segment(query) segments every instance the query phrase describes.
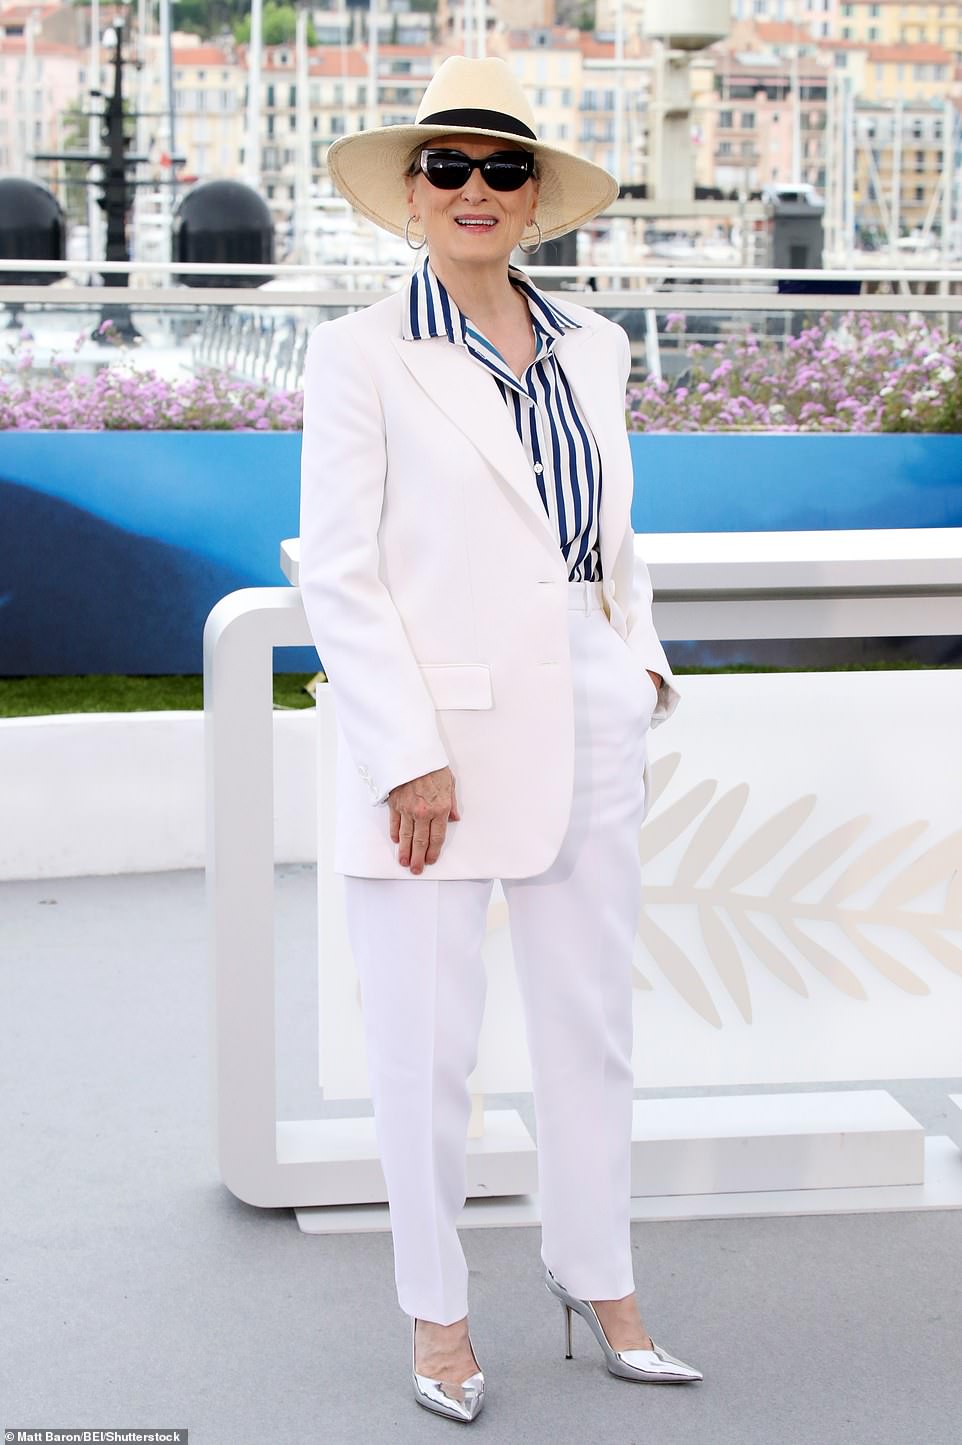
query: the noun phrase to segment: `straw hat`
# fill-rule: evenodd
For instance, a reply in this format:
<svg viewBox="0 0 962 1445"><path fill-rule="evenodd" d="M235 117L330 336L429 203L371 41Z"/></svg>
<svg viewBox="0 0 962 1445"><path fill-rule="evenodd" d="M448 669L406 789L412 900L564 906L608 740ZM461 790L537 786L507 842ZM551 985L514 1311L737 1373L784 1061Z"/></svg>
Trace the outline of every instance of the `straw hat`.
<svg viewBox="0 0 962 1445"><path fill-rule="evenodd" d="M337 189L357 210L388 231L402 237L409 216L403 172L416 145L442 136L472 132L483 138L520 142L536 156L540 179L536 217L544 240L566 233L605 209L618 196L618 181L601 166L537 139L532 108L507 62L495 57L478 59L455 55L445 59L427 86L413 124L385 126L340 137L327 150L328 173Z"/></svg>

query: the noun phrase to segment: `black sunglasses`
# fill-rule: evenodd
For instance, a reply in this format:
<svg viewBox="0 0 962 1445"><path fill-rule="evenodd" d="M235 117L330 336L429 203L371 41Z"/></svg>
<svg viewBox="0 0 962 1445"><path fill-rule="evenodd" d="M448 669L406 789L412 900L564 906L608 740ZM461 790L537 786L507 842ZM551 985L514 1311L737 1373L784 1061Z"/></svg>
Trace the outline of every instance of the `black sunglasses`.
<svg viewBox="0 0 962 1445"><path fill-rule="evenodd" d="M445 190L453 190L464 186L475 169L479 169L486 184L496 191L505 192L518 190L533 173L534 157L530 151L512 150L493 153L481 159L473 159L458 150L443 148L425 148L420 151L419 162L420 168L434 187Z"/></svg>

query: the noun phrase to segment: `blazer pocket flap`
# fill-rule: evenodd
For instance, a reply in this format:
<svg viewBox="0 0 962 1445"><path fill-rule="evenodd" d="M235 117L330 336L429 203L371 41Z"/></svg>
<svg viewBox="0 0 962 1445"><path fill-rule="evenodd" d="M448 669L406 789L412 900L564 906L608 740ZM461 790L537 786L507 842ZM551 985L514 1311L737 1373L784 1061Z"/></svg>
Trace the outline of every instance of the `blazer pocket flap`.
<svg viewBox="0 0 962 1445"><path fill-rule="evenodd" d="M487 664L420 664L420 670L436 707L440 709L470 709L491 708L493 704L490 668Z"/></svg>

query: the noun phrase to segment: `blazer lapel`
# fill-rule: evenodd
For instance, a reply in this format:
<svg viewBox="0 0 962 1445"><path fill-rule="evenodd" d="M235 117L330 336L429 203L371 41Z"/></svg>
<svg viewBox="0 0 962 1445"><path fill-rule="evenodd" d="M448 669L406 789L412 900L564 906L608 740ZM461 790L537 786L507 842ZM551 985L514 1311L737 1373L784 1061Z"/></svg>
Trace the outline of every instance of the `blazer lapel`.
<svg viewBox="0 0 962 1445"><path fill-rule="evenodd" d="M528 460L511 416L492 377L463 347L453 344L445 337L431 337L414 340L392 338L403 361L431 401L455 424L521 500L536 527L557 551L557 541L534 482Z"/></svg>
<svg viewBox="0 0 962 1445"><path fill-rule="evenodd" d="M558 553L558 539L542 502L512 416L491 377L461 346L454 346L445 336L409 340L399 336L391 338L402 360L431 401L454 422L525 506L527 516L554 553ZM599 523L603 573L607 578L630 511L631 491L630 463L625 475L624 400L611 385L610 343L602 328L586 325L559 338L555 344L556 354L598 445L602 461L602 490Z"/></svg>

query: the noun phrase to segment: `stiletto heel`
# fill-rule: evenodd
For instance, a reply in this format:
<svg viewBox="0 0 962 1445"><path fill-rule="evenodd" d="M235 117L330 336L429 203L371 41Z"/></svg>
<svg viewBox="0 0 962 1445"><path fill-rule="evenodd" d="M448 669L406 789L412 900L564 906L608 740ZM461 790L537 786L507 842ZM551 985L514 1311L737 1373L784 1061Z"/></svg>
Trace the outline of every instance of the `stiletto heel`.
<svg viewBox="0 0 962 1445"><path fill-rule="evenodd" d="M419 1374L416 1370L416 1317L412 1317L412 1374L416 1400L424 1407L448 1418L469 1422L477 1417L483 1405L484 1376L480 1368L462 1382L452 1382ZM469 1333L468 1344L477 1363Z"/></svg>
<svg viewBox="0 0 962 1445"><path fill-rule="evenodd" d="M573 1309L583 1317L601 1346L609 1373L622 1378L661 1383L679 1383L697 1381L704 1379L702 1372L667 1353L651 1339L651 1348L618 1351L613 1348L608 1340L598 1316L590 1302L571 1295L546 1266L544 1284L551 1294L560 1300L565 1311L566 1333L566 1358L572 1358L571 1316Z"/></svg>

